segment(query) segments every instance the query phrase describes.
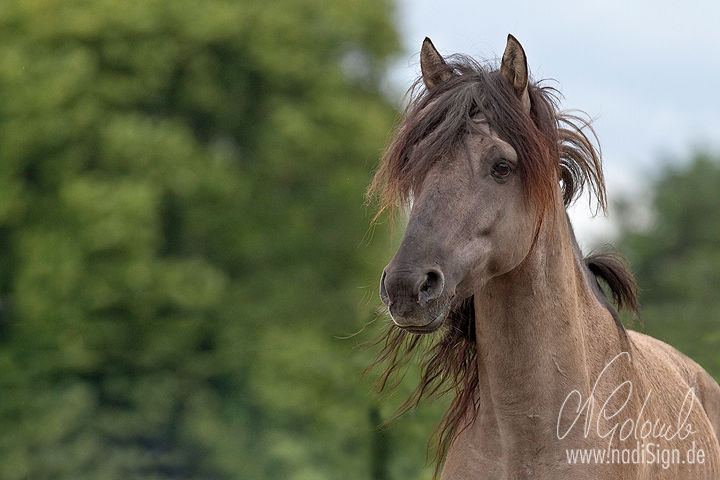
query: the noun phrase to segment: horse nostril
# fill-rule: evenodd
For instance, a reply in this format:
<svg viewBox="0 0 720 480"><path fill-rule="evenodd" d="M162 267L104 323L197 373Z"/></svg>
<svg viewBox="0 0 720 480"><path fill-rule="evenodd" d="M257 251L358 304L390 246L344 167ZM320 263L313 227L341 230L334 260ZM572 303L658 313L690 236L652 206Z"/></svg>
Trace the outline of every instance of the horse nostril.
<svg viewBox="0 0 720 480"><path fill-rule="evenodd" d="M426 303L440 296L444 287L444 275L438 270L430 270L425 274L425 278L418 290L418 303Z"/></svg>
<svg viewBox="0 0 720 480"><path fill-rule="evenodd" d="M381 300L385 305L389 307L392 303L387 292L385 284L386 278L386 273L384 270L381 277L380 286L380 296Z"/></svg>

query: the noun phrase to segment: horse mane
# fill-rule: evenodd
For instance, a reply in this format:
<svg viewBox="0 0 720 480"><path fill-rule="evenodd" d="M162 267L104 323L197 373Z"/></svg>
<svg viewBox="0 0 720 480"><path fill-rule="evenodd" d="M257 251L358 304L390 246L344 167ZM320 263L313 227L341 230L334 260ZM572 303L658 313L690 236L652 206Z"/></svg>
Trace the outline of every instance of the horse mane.
<svg viewBox="0 0 720 480"><path fill-rule="evenodd" d="M423 87L422 78L417 80L407 93L409 101L403 113L404 121L395 131L391 141L385 150L367 194L368 199L379 198L378 216L387 210L392 216L396 209L408 206L428 172L437 162L450 156L462 143L466 135L478 128L473 119L483 115L497 133L514 148L521 160L518 166L528 200L543 208L553 207L558 180L562 183L564 205L568 206L583 190L585 186L589 186L601 209L605 212L607 206L604 180L599 151L591 140L597 137L589 121L576 114L558 110L559 97L557 89L530 81L528 91L532 104L530 114L526 114L514 90L500 75L498 70L482 64L469 56L457 54L446 59L446 67L453 73L449 79L429 90Z"/></svg>
<svg viewBox="0 0 720 480"><path fill-rule="evenodd" d="M473 119L482 115L498 135L510 144L519 155L518 172L522 179L526 200L539 207L541 215L555 207L556 190L561 184L564 207L569 206L587 186L602 210L606 211L607 201L599 149L595 147L596 135L589 122L578 114L558 111L559 95L555 89L532 81L527 85L532 107L528 115L511 85L503 80L495 66L478 62L469 56L455 54L445 59L450 74L449 79L429 90L423 87L422 79L418 79L408 92L408 104L403 113L404 121L397 127L368 190L368 199L379 198L378 218L385 210L392 216L397 209L409 206L425 177L436 163L451 156L463 143L465 137L477 127ZM432 437L436 439L436 476L454 435L471 423L477 408L478 375L473 298L469 298L450 314L443 327L433 335L416 336L390 324L376 342L381 348L370 368L384 364L384 370L377 382L379 391L397 386L408 363L414 359L419 363L421 379L418 386L397 412L396 417L414 407L425 397L436 397L452 392L455 396ZM612 256L592 256L588 260L585 267L607 284L618 307L638 308L633 278L621 262Z"/></svg>
<svg viewBox="0 0 720 480"><path fill-rule="evenodd" d="M589 271L595 276L596 280L603 280L608 287L614 303L618 309L625 309L631 312L635 316L639 316L639 305L636 281L626 266L624 257L616 253L609 252L591 254L585 258L584 262ZM619 323L617 313L611 310L615 319ZM608 309L612 309L612 305L607 305Z"/></svg>

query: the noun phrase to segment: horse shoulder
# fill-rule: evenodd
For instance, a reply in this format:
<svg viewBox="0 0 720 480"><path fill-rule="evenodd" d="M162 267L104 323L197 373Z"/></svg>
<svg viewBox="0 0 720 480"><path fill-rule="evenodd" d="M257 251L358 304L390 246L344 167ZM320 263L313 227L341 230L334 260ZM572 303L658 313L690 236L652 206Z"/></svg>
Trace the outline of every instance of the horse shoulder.
<svg viewBox="0 0 720 480"><path fill-rule="evenodd" d="M715 435L720 443L720 387L713 377L708 374L700 365L673 347L657 339L635 331L628 331L628 335L639 356L635 365L643 367L638 374L646 379L649 384L662 387L662 394L667 402L677 401L667 397L681 392L683 397L691 387Z"/></svg>

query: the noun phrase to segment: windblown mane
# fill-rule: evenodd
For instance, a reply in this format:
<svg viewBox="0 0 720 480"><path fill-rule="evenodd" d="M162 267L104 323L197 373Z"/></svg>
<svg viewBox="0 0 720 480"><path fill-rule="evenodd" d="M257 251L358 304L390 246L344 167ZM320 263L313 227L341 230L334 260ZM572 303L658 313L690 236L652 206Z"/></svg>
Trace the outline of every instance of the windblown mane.
<svg viewBox="0 0 720 480"><path fill-rule="evenodd" d="M424 88L422 79L418 79L408 92L409 102L404 112L404 121L395 132L391 142L385 151L378 169L368 191L368 197L380 197L379 213L408 205L425 177L434 164L451 155L462 143L467 134L477 128L474 118L484 116L495 131L514 148L521 160L518 167L529 200L542 207L552 207L558 180L562 181L564 203L567 207L588 183L601 209L606 210L606 198L604 181L599 153L584 131L588 130L594 139L595 135L589 122L576 115L558 111L558 99L556 89L530 82L528 90L532 105L530 115L526 114L513 89L501 77L498 70L493 70L464 55L454 55L446 59L447 67L452 73L450 79L430 90Z"/></svg>
<svg viewBox="0 0 720 480"><path fill-rule="evenodd" d="M519 158L518 168L527 201L539 207L542 214L555 207L556 190L561 183L564 205L568 206L587 185L602 210L606 210L606 193L599 152L591 139L597 139L589 122L578 116L558 110L558 95L554 89L531 82L528 88L531 104L530 115L526 113L517 95L496 69L463 55L455 55L446 59L449 79L429 90L423 87L422 78L408 91L409 102L404 112L404 120L397 128L368 191L369 198L379 197L379 213L387 211L392 215L397 208L407 207L434 164L451 156L463 143L467 135L477 127L473 119L483 115L491 128L514 148ZM397 373L413 358L417 358L421 366L421 380L415 391L399 409L399 414L417 405L422 398L454 393L454 398L437 429L436 474L455 433L469 424L476 411L478 398L477 353L473 304L471 298L450 314L439 334L418 337L390 324L377 343L383 346L372 366L382 364L386 367L378 382L379 390L394 386L402 376ZM636 306L634 282L622 264L609 257L595 257L587 263L592 273L606 282L618 304Z"/></svg>

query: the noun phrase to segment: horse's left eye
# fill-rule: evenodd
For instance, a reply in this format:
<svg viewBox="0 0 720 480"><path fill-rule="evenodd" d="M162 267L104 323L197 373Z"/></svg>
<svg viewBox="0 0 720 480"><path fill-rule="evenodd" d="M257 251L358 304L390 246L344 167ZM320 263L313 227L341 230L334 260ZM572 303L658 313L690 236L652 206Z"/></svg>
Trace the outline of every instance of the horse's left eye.
<svg viewBox="0 0 720 480"><path fill-rule="evenodd" d="M507 163L503 161L497 163L493 166L492 173L493 177L499 180L503 180L507 178L512 172L512 167Z"/></svg>

